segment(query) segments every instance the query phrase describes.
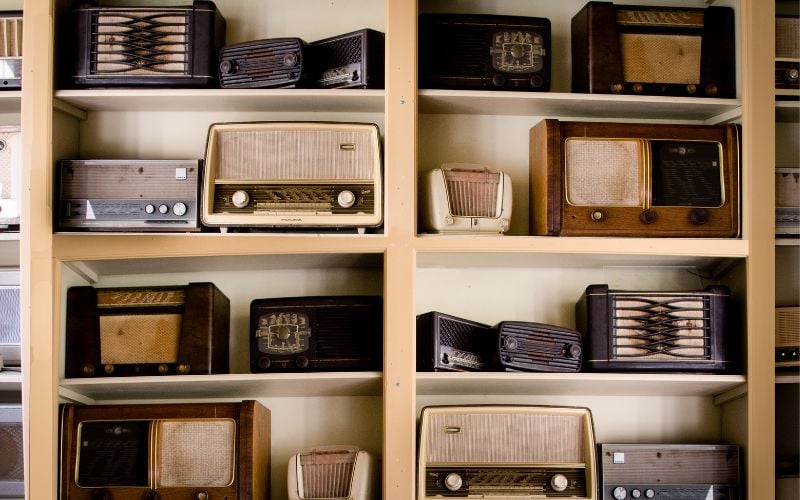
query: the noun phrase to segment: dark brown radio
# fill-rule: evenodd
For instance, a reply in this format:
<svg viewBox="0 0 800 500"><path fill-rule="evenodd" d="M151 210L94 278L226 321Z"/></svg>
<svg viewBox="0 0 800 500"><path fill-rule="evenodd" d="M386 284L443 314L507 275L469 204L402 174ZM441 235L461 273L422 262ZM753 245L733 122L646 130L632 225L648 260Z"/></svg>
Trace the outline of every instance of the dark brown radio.
<svg viewBox="0 0 800 500"><path fill-rule="evenodd" d="M299 38L276 38L246 42L222 47L219 58L220 86L224 88L286 88L307 86L309 74L308 45Z"/></svg>
<svg viewBox="0 0 800 500"><path fill-rule="evenodd" d="M439 406L423 408L420 417L418 461L418 500L447 498L570 498L586 500L596 500L595 443L591 412L586 408L510 405L473 405L469 406Z"/></svg>
<svg viewBox="0 0 800 500"><path fill-rule="evenodd" d="M728 7L686 8L625 5L593 1L588 3L573 17L571 25L572 55L572 92L686 96L728 98L736 98L736 59L734 10Z"/></svg>
<svg viewBox="0 0 800 500"><path fill-rule="evenodd" d="M383 329L383 302L380 296L313 296L309 297L269 298L252 300L250 310L250 367L252 372L276 372L366 370L380 370L382 363Z"/></svg>
<svg viewBox="0 0 800 500"><path fill-rule="evenodd" d="M70 287L67 292L65 377L75 377L228 373L230 308L229 299L211 283L190 283L184 286L96 288L90 286Z"/></svg>
<svg viewBox="0 0 800 500"><path fill-rule="evenodd" d="M368 88L379 89L384 87L384 58L385 35L381 32L370 29L360 30L312 42L310 50L313 57L313 84L320 88Z"/></svg>
<svg viewBox="0 0 800 500"><path fill-rule="evenodd" d="M737 237L740 230L740 128L734 124L717 126L583 122L568 122L546 119L532 128L530 134L530 230L533 235L588 236L699 237Z"/></svg>
<svg viewBox="0 0 800 500"><path fill-rule="evenodd" d="M416 316L417 351L416 371L486 371L491 369L495 356L495 338L489 325L435 311Z"/></svg>
<svg viewBox="0 0 800 500"><path fill-rule="evenodd" d="M639 498L717 500L738 500L740 496L741 471L739 447L734 445L688 444L598 444L598 460L600 479L601 500L635 499Z"/></svg>
<svg viewBox="0 0 800 500"><path fill-rule="evenodd" d="M518 321L503 321L494 326L492 330L495 334L497 363L500 368L510 371L576 372L580 370L582 359L582 343L581 334L577 331L552 325L538 323Z"/></svg>
<svg viewBox="0 0 800 500"><path fill-rule="evenodd" d="M130 500L166 498L219 500L241 498L268 500L270 490L270 410L253 400L233 403L79 405L65 404L61 407L60 430L60 500L88 500L103 499Z"/></svg>
<svg viewBox="0 0 800 500"><path fill-rule="evenodd" d="M551 23L547 18L480 14L438 14L424 13L419 16L419 88L491 90L549 91L551 78Z"/></svg>
<svg viewBox="0 0 800 500"><path fill-rule="evenodd" d="M800 236L800 168L786 167L775 167L775 208L776 212L775 225L776 236L783 237L795 237Z"/></svg>
<svg viewBox="0 0 800 500"><path fill-rule="evenodd" d="M8 11L4 12L0 12L0 89L19 90L21 86L23 55L22 50L23 22L23 13L20 11Z"/></svg>
<svg viewBox="0 0 800 500"><path fill-rule="evenodd" d="M593 371L649 371L730 372L738 369L739 353L739 336L734 323L729 318L731 311L729 288L719 285L713 285L697 291L633 291L609 290L608 285L589 285L576 305L576 326L583 336L585 369Z"/></svg>
<svg viewBox="0 0 800 500"><path fill-rule="evenodd" d="M780 307L776 307L775 318L775 363L777 368L796 367L800 366L800 306L784 306Z"/></svg>
<svg viewBox="0 0 800 500"><path fill-rule="evenodd" d="M23 432L22 406L18 405L1 405L0 410L0 450L3 450L0 454L0 498L21 498L25 497L24 478Z"/></svg>
<svg viewBox="0 0 800 500"><path fill-rule="evenodd" d="M775 26L775 39L776 43L775 50L775 78L776 98L791 97L797 97L800 90L800 16L794 15L777 15Z"/></svg>
<svg viewBox="0 0 800 500"><path fill-rule="evenodd" d="M217 85L217 56L225 41L225 20L212 1L194 0L192 5L179 7L157 6L99 6L87 4L77 7L70 22L61 24L65 31L74 30L74 53L68 55L75 60L73 68L65 69L73 85L80 87L154 86L207 87Z"/></svg>

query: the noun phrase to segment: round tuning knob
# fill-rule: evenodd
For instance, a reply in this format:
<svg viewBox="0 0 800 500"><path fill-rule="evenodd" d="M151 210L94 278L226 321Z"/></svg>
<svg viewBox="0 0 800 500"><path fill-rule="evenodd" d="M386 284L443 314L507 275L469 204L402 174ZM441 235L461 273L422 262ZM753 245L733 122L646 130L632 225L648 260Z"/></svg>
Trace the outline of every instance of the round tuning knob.
<svg viewBox="0 0 800 500"><path fill-rule="evenodd" d="M689 214L690 223L694 225L703 225L707 223L710 219L710 214L708 210L700 208L696 208L691 210Z"/></svg>
<svg viewBox="0 0 800 500"><path fill-rule="evenodd" d="M235 64L230 60L225 59L220 62L219 67L221 74L226 75L233 73L235 68Z"/></svg>
<svg viewBox="0 0 800 500"><path fill-rule="evenodd" d="M800 77L800 70L799 70L795 68L791 68L786 70L786 78L790 81L794 82L798 80Z"/></svg>
<svg viewBox="0 0 800 500"><path fill-rule="evenodd" d="M187 207L185 203L182 202L178 202L173 205L172 210L175 215L180 217L181 216L185 215L187 211Z"/></svg>
<svg viewBox="0 0 800 500"><path fill-rule="evenodd" d="M463 485L463 481L460 475L456 473L449 473L445 478L444 483L446 488L451 491L456 491L460 489Z"/></svg>
<svg viewBox="0 0 800 500"><path fill-rule="evenodd" d="M655 492L653 489L649 489L649 488L645 490L645 494L646 498L654 498L655 496Z"/></svg>
<svg viewBox="0 0 800 500"><path fill-rule="evenodd" d="M619 487L614 488L612 492L613 498L616 500L623 500L627 498L627 492L625 488L621 486L617 486Z"/></svg>
<svg viewBox="0 0 800 500"><path fill-rule="evenodd" d="M639 217L641 222L645 224L651 224L655 222L657 218L655 211L649 209L641 212Z"/></svg>
<svg viewBox="0 0 800 500"><path fill-rule="evenodd" d="M348 190L344 190L339 193L337 197L337 202L341 208L349 208L353 206L356 200L356 196L352 191Z"/></svg>
<svg viewBox="0 0 800 500"><path fill-rule="evenodd" d="M249 202L249 196L247 192L243 190L236 190L231 197L231 201L236 208L243 208L247 206Z"/></svg>
<svg viewBox="0 0 800 500"><path fill-rule="evenodd" d="M553 475L551 479L550 484L553 490L557 492L562 492L566 490L569 484L567 477L562 474L558 473L558 474Z"/></svg>

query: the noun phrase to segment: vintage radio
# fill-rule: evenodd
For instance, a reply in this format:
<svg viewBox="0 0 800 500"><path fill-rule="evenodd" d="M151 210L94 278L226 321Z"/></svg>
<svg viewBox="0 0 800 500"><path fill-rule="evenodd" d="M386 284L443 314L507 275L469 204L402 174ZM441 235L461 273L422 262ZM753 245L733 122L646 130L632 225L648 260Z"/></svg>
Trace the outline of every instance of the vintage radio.
<svg viewBox="0 0 800 500"><path fill-rule="evenodd" d="M776 97L789 96L797 97L800 89L800 16L781 15L776 16L775 33L776 44L775 49L776 60L775 65L775 77Z"/></svg>
<svg viewBox="0 0 800 500"><path fill-rule="evenodd" d="M230 308L229 299L211 283L190 283L184 286L127 287L99 288L88 286L70 287L67 292L65 377L74 377L229 373L229 336Z"/></svg>
<svg viewBox="0 0 800 500"><path fill-rule="evenodd" d="M447 163L425 173L420 184L421 216L422 227L427 231L438 233L503 233L509 229L512 206L512 193L511 180L508 174L490 169L482 165L458 163Z"/></svg>
<svg viewBox="0 0 800 500"><path fill-rule="evenodd" d="M252 372L275 372L365 370L380 370L382 365L383 327L383 309L382 298L378 296L312 296L308 297L270 298L252 300L250 310L250 366Z"/></svg>
<svg viewBox="0 0 800 500"><path fill-rule="evenodd" d="M376 124L321 122L256 122L242 123L212 124L209 130L203 179L201 221L208 226L226 227L335 228L357 228L378 227L382 222L382 158L379 129Z"/></svg>
<svg viewBox="0 0 800 500"><path fill-rule="evenodd" d="M0 450L3 450L0 454L0 498L21 498L25 497L24 484L23 432L22 409L20 405L1 405L0 410Z"/></svg>
<svg viewBox="0 0 800 500"><path fill-rule="evenodd" d="M385 35L381 32L370 29L364 29L336 36L313 42L311 46L314 68L314 84L321 88L374 88L379 89L384 87L384 57Z"/></svg>
<svg viewBox="0 0 800 500"><path fill-rule="evenodd" d="M22 173L21 159L22 143L20 127L16 126L0 126L0 231L18 231L20 223L20 198Z"/></svg>
<svg viewBox="0 0 800 500"><path fill-rule="evenodd" d="M20 281L20 274L18 269L2 269L0 273L0 370L10 370L17 371L21 369L21 336Z"/></svg>
<svg viewBox="0 0 800 500"><path fill-rule="evenodd" d="M443 406L422 408L420 419L418 474L418 500L440 498L472 498L521 499L566 497L584 499L596 499L595 444L591 412L585 408L510 405L506 406Z"/></svg>
<svg viewBox="0 0 800 500"><path fill-rule="evenodd" d="M322 446L301 451L290 458L287 477L288 500L320 499L367 500L379 498L378 485L376 478L376 465L369 453L354 446Z"/></svg>
<svg viewBox="0 0 800 500"><path fill-rule="evenodd" d="M426 13L419 16L419 88L539 91L549 91L551 78L551 26L548 18L478 14L434 14Z"/></svg>
<svg viewBox="0 0 800 500"><path fill-rule="evenodd" d="M490 326L462 318L434 311L416 316L417 354L416 371L484 371L491 370L495 356L495 337L492 333Z"/></svg>
<svg viewBox="0 0 800 500"><path fill-rule="evenodd" d="M0 12L0 89L21 89L22 65L22 50L23 16L21 11L13 12Z"/></svg>
<svg viewBox="0 0 800 500"><path fill-rule="evenodd" d="M740 128L736 125L707 126L695 125L566 122L547 119L532 127L530 135L530 228L533 235L593 236L722 237L736 237L740 230Z"/></svg>
<svg viewBox="0 0 800 500"><path fill-rule="evenodd" d="M782 307L776 307L775 332L775 361L776 367L795 367L800 366L800 306L786 306Z"/></svg>
<svg viewBox="0 0 800 500"><path fill-rule="evenodd" d="M217 57L225 41L225 21L212 1L194 0L193 5L180 7L156 6L111 6L81 5L74 10L74 22L76 33L75 65L71 73L73 85L80 87L159 86L186 87L208 87L217 85Z"/></svg>
<svg viewBox="0 0 800 500"><path fill-rule="evenodd" d="M552 325L538 323L518 321L503 321L494 326L496 345L495 350L499 366L508 371L575 372L580 371L582 358L582 343L581 334L577 331Z"/></svg>
<svg viewBox="0 0 800 500"><path fill-rule="evenodd" d="M661 499L739 500L741 479L739 447L732 445L676 444L598 444L601 500L644 499L656 498Z"/></svg>
<svg viewBox="0 0 800 500"><path fill-rule="evenodd" d="M226 46L220 52L219 61L220 86L224 88L286 88L307 86L309 77L308 45L302 39L287 37L252 41Z"/></svg>
<svg viewBox="0 0 800 500"><path fill-rule="evenodd" d="M775 194L776 216L775 224L777 236L795 236L800 235L800 168L782 167L776 168L775 183Z"/></svg>
<svg viewBox="0 0 800 500"><path fill-rule="evenodd" d="M728 7L684 8L626 5L592 1L587 3L573 18L571 24L572 56L572 92L687 96L729 98L736 98L736 59L734 10Z"/></svg>
<svg viewBox="0 0 800 500"><path fill-rule="evenodd" d="M241 499L267 500L270 495L270 410L253 400L239 403L197 403L175 404L61 405L60 496L61 500L98 499L186 498L214 500Z"/></svg>
<svg viewBox="0 0 800 500"><path fill-rule="evenodd" d="M714 284L700 291L675 292L663 291L632 291L610 290L607 285L589 285L576 305L576 328L583 334L584 368L593 371L661 371L726 372L738 368L739 339L734 324L728 317L731 309L729 288Z"/></svg>
<svg viewBox="0 0 800 500"><path fill-rule="evenodd" d="M134 231L157 232L191 232L200 231L199 214L199 191L202 161L198 160L63 160L58 164L56 176L56 229L62 231Z"/></svg>

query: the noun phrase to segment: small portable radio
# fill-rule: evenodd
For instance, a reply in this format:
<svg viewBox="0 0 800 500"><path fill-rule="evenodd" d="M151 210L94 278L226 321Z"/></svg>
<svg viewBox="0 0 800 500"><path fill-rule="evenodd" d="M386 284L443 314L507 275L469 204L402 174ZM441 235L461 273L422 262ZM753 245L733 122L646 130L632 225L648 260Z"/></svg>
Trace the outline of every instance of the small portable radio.
<svg viewBox="0 0 800 500"><path fill-rule="evenodd" d="M304 450L292 456L289 461L287 486L289 500L304 500L308 499L321 500L371 500L379 497L376 475L376 463L369 453L354 446L334 446L317 447Z"/></svg>
<svg viewBox="0 0 800 500"><path fill-rule="evenodd" d="M384 33L370 29L360 30L312 42L310 51L313 55L314 74L313 79L314 85L320 88L374 88L378 89L384 87L384 55L385 37Z"/></svg>
<svg viewBox="0 0 800 500"><path fill-rule="evenodd" d="M22 51L23 17L22 12L18 11L9 11L7 12L0 12L0 89L7 89L12 90L21 88L23 55Z"/></svg>
<svg viewBox="0 0 800 500"><path fill-rule="evenodd" d="M308 44L299 38L277 38L252 41L222 47L219 58L220 86L224 88L286 88L307 86L309 73Z"/></svg>

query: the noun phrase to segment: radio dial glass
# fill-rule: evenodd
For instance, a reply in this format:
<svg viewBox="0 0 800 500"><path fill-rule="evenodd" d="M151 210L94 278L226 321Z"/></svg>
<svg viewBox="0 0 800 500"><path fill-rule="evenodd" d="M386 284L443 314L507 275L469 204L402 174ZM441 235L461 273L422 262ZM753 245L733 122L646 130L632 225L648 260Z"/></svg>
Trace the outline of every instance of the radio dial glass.
<svg viewBox="0 0 800 500"><path fill-rule="evenodd" d="M311 333L308 316L305 314L289 312L281 312L261 316L258 321L258 327L256 332L259 353L282 355L303 353L308 350Z"/></svg>
<svg viewBox="0 0 800 500"><path fill-rule="evenodd" d="M545 52L542 35L529 31L521 31L504 30L493 34L490 52L492 59L492 67L496 70L511 73L531 73L543 70Z"/></svg>

